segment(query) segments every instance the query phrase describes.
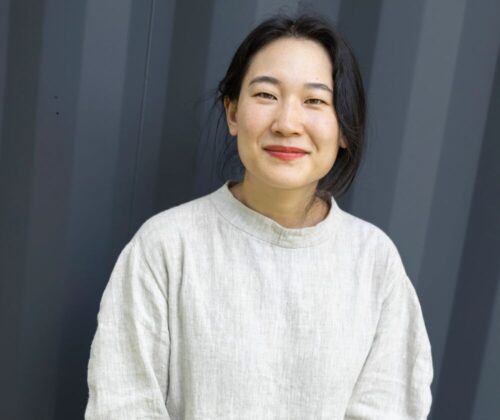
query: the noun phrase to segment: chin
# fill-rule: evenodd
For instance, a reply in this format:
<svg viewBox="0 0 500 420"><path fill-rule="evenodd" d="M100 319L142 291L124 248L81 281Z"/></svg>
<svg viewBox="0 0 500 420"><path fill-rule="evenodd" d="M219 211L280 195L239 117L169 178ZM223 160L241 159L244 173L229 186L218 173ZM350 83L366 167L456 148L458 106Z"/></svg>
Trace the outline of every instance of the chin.
<svg viewBox="0 0 500 420"><path fill-rule="evenodd" d="M303 188L309 186L318 181L314 181L304 179L300 179L297 177L282 175L284 176L269 176L261 179L261 181L271 187L281 189L294 189Z"/></svg>

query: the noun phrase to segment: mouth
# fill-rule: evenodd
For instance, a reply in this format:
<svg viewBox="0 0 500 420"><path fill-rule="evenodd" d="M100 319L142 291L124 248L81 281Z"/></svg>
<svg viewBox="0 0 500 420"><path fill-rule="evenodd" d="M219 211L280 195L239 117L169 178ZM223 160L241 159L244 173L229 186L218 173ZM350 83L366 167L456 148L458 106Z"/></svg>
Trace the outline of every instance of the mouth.
<svg viewBox="0 0 500 420"><path fill-rule="evenodd" d="M308 154L308 152L302 149L294 147L276 146L270 146L263 149L272 156L279 159L283 160L287 160L287 161L296 159L304 156Z"/></svg>

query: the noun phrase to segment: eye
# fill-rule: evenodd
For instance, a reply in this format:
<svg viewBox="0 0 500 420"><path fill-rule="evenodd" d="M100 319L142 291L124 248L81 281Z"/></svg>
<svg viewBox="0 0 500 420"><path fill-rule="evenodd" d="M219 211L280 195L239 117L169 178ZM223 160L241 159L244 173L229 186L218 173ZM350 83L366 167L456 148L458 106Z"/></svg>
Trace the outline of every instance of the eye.
<svg viewBox="0 0 500 420"><path fill-rule="evenodd" d="M253 96L259 97L265 99L267 99L272 100L277 98L273 95L266 92L260 92Z"/></svg>
<svg viewBox="0 0 500 420"><path fill-rule="evenodd" d="M310 98L312 99L307 99L305 102L309 104L316 105L326 104L327 103L323 100L318 98Z"/></svg>

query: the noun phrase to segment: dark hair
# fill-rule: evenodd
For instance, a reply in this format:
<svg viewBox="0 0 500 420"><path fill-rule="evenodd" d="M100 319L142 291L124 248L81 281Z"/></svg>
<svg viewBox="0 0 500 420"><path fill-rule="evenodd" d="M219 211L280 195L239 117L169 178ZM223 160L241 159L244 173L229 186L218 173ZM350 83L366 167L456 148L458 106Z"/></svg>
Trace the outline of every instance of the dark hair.
<svg viewBox="0 0 500 420"><path fill-rule="evenodd" d="M357 61L351 48L338 32L324 19L311 15L301 14L294 18L283 15L277 15L264 21L249 33L237 50L232 59L225 76L219 83L215 102L222 106L222 113L219 117L224 117L224 98L228 97L231 101L238 100L243 79L255 54L268 44L280 38L289 37L301 38L316 41L326 49L332 63L334 87L333 102L342 135L346 143L346 149L340 147L335 163L329 173L319 180L317 192L327 191L335 196L344 193L352 183L361 161L364 136L366 108L363 84ZM224 179L224 170L234 158L241 174L244 169L239 159L234 141L227 142L231 137L226 130L226 146L218 158L220 174Z"/></svg>

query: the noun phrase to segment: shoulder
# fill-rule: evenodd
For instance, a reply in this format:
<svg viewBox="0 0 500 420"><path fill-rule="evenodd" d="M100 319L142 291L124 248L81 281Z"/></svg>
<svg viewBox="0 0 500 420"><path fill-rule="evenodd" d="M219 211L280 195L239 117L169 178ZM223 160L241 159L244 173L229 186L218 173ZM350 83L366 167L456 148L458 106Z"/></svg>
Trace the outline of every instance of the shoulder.
<svg viewBox="0 0 500 420"><path fill-rule="evenodd" d="M380 227L369 221L342 210L342 225L341 234L346 236L344 239L349 241L353 247L359 248L357 250L364 249L376 250L383 252L393 253L397 251L396 245L390 236Z"/></svg>
<svg viewBox="0 0 500 420"><path fill-rule="evenodd" d="M210 201L210 195L208 194L162 211L148 218L139 228L132 239L133 242L140 243L142 247L147 248L156 247L161 244L166 245L170 244L174 246L187 235L191 235L202 230L209 224L214 212L214 208Z"/></svg>
<svg viewBox="0 0 500 420"><path fill-rule="evenodd" d="M349 248L349 252L356 260L359 264L372 266L372 274L377 277L390 278L406 275L405 268L398 249L394 241L387 232L373 223L342 210L342 222L340 231L341 239L341 243L348 244Z"/></svg>

